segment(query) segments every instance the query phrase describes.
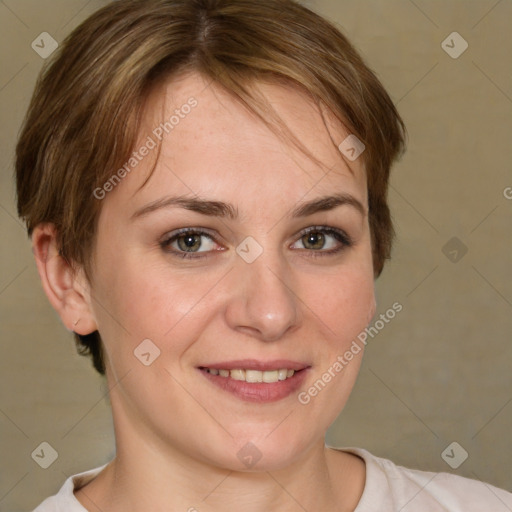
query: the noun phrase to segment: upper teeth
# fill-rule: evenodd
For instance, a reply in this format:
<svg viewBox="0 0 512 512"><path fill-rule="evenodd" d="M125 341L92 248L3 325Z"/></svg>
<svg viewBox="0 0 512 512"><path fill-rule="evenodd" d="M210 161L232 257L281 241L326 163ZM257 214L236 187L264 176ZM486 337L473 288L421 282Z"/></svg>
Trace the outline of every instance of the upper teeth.
<svg viewBox="0 0 512 512"><path fill-rule="evenodd" d="M243 369L221 370L206 368L206 370L213 375L218 375L222 377L231 377L232 379L254 383L262 382L271 383L284 380L294 375L295 371L288 369L282 369L270 371L263 371Z"/></svg>

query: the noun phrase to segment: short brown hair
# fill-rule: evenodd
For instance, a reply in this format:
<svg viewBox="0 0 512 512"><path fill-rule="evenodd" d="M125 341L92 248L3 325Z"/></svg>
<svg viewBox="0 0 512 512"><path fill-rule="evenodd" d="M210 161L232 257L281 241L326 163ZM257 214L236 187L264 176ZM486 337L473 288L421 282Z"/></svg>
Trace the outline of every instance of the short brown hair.
<svg viewBox="0 0 512 512"><path fill-rule="evenodd" d="M100 203L91 192L107 181L114 170L126 162L135 144L145 100L151 88L179 70L189 68L199 71L226 89L261 117L261 111L247 85L259 79L272 77L299 86L324 105L365 144L364 161L367 174L370 226L375 277L381 274L385 260L389 258L394 233L387 201L388 179L391 165L405 148L405 127L390 98L379 81L343 34L323 18L293 0L118 0L97 11L70 34L40 74L16 149L17 212L26 222L29 236L38 223L49 222L55 225L61 255L73 264L81 266L89 279ZM97 331L86 336L74 335L80 353L92 355L94 367L103 375L105 371L100 335Z"/></svg>

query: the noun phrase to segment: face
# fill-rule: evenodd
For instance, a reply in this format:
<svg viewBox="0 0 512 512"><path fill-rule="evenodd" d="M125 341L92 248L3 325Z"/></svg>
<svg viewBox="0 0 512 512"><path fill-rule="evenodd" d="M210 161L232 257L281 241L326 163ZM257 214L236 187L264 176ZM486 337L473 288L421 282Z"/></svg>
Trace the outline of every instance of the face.
<svg viewBox="0 0 512 512"><path fill-rule="evenodd" d="M332 368L367 324L375 309L365 172L361 157L347 166L336 146L350 134L330 117L325 124L318 108L302 93L290 86L258 83L258 90L266 96L291 131L315 158L281 138L219 88L192 72L172 81L149 98L136 150L165 134L157 161L157 149L140 150L138 163L102 200L91 289L92 311L105 346L117 442L142 441L157 451L179 453L223 468L244 469L244 454L262 456L257 468L276 469L297 461L323 438L326 430L345 405L358 373L362 350L338 372ZM174 115L167 134L160 124ZM144 187L140 188L155 161L155 171ZM321 378L316 393L307 391ZM320 198L337 197L319 203Z"/></svg>

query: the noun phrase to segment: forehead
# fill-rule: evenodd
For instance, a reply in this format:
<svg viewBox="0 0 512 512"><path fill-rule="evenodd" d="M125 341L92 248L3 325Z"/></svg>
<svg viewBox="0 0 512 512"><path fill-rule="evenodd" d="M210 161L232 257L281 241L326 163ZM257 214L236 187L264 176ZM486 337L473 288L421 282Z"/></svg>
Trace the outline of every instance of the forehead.
<svg viewBox="0 0 512 512"><path fill-rule="evenodd" d="M265 124L264 119L273 122L271 115L264 112L261 119L214 82L198 73L188 71L157 87L148 98L141 121L139 137L135 150L156 144L137 164L113 195L130 196L136 205L165 193L236 196L260 194L268 189L282 197L284 190L291 202L298 201L305 194L316 190L320 193L332 192L334 187L358 196L361 202L366 205L366 178L362 157L351 163L344 160L337 146L349 135L348 129L328 111L318 106L305 92L293 85L264 82L249 84L255 95L263 96L290 132L279 135ZM154 170L149 181L145 183L147 177L154 165ZM300 146L293 145L293 136Z"/></svg>

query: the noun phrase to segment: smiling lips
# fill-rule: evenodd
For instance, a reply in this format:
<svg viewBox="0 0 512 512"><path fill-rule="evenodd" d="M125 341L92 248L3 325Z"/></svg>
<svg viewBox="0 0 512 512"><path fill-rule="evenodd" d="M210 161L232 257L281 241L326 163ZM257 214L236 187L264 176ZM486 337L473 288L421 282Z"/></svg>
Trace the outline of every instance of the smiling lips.
<svg viewBox="0 0 512 512"><path fill-rule="evenodd" d="M239 360L197 367L212 383L244 400L254 402L272 402L286 397L298 388L304 379L310 365L287 360L279 360L268 362L263 362L255 360Z"/></svg>

